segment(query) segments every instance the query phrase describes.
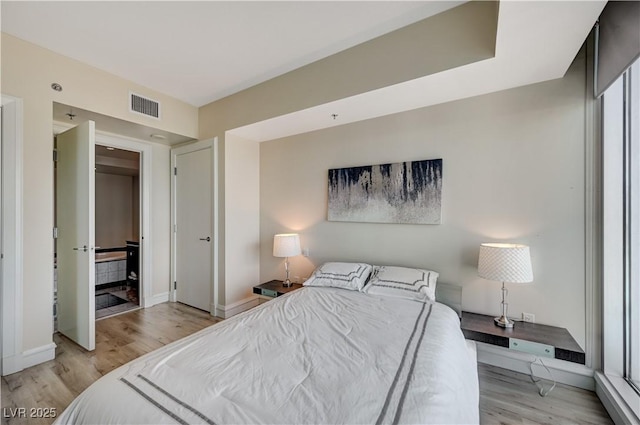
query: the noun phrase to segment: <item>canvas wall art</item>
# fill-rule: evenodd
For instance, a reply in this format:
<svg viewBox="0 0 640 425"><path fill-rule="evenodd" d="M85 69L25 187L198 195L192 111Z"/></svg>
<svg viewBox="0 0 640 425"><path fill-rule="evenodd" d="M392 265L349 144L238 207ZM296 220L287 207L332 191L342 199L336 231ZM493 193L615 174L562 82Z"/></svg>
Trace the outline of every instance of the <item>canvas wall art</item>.
<svg viewBox="0 0 640 425"><path fill-rule="evenodd" d="M328 221L425 224L441 224L442 159L416 161L335 169L329 169Z"/></svg>

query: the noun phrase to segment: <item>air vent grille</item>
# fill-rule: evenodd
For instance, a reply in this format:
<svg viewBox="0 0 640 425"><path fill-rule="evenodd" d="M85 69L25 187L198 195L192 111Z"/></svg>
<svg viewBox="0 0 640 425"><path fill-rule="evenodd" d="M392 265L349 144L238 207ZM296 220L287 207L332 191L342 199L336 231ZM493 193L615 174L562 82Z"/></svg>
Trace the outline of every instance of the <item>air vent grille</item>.
<svg viewBox="0 0 640 425"><path fill-rule="evenodd" d="M153 118L160 119L160 106L159 102L153 100L136 94L134 93L130 93L130 111L139 113Z"/></svg>

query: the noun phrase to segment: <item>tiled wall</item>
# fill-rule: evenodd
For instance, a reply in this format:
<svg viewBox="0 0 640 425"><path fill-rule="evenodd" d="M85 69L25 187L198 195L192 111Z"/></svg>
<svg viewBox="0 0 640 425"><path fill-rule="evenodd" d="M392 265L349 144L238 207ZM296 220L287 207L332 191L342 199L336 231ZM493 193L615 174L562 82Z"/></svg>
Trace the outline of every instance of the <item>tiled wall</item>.
<svg viewBox="0 0 640 425"><path fill-rule="evenodd" d="M96 285L114 282L125 281L126 279L126 260L119 260L115 261L112 261L96 263L96 276L95 283ZM54 298L53 305L54 327L54 332L57 331L57 286L58 280L57 265L54 269Z"/></svg>
<svg viewBox="0 0 640 425"><path fill-rule="evenodd" d="M112 261L96 263L96 275L95 284L97 285L126 280L126 260L119 260L115 261Z"/></svg>

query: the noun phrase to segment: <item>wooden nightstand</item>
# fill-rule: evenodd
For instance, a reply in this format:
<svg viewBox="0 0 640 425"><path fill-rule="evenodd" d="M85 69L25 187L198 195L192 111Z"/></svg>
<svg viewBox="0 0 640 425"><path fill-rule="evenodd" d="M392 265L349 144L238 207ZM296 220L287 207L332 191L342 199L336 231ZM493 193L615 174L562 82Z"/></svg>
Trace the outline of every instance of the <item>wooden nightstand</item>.
<svg viewBox="0 0 640 425"><path fill-rule="evenodd" d="M277 280L273 280L253 287L253 293L258 295L260 300L260 304L261 304L274 298L296 290L301 288L304 286L301 284L294 283L289 287L283 287L283 281Z"/></svg>
<svg viewBox="0 0 640 425"><path fill-rule="evenodd" d="M513 328L507 329L494 325L494 316L463 312L461 326L465 338L514 350L532 354L541 357L549 357L581 364L585 364L585 353L566 329L552 326L526 322L516 322Z"/></svg>

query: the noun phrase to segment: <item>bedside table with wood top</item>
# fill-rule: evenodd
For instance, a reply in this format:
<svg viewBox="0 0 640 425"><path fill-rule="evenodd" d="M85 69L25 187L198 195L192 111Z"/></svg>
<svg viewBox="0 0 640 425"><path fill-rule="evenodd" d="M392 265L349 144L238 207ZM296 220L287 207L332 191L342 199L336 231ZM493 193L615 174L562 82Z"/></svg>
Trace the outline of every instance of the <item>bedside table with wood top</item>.
<svg viewBox="0 0 640 425"><path fill-rule="evenodd" d="M259 295L259 303L261 304L272 299L285 294L299 289L303 287L303 285L298 283L294 283L289 287L283 286L283 281L279 280L273 280L253 287L253 293Z"/></svg>
<svg viewBox="0 0 640 425"><path fill-rule="evenodd" d="M517 321L513 328L503 328L495 325L493 316L479 314L467 312L462 312L461 328L466 339L477 341L535 355L541 357L554 358L585 365L585 353L570 334L567 329L534 323Z"/></svg>

